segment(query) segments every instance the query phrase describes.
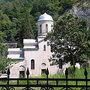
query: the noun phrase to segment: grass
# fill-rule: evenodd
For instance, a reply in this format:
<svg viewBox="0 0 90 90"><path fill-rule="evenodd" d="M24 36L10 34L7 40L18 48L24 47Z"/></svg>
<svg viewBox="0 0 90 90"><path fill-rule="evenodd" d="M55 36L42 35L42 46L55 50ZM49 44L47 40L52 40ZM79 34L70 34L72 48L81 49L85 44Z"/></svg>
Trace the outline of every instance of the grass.
<svg viewBox="0 0 90 90"><path fill-rule="evenodd" d="M68 78L72 78L83 79L85 78L84 73L84 69L82 68L80 69L76 69L75 74L69 74ZM65 78L65 75L63 74L57 74L53 75L49 75L49 78ZM83 81L80 81L79 80L78 85L84 85L87 84ZM73 81L69 81L68 84L70 85L74 85L77 83ZM24 80L23 81L19 81L19 84L23 84L24 85L28 83ZM87 68L88 75L88 79L90 79L90 68ZM8 83L5 81L0 81L0 85L4 84L5 85ZM16 85L17 83L17 81L10 81L10 84L12 84ZM66 83L66 81L60 81L59 84L62 85ZM15 88L15 90L23 90L21 89L25 87L17 87L19 88ZM46 78L46 75L41 75L43 76L39 76L38 78ZM56 82L49 81L49 83L54 85ZM30 84L34 84L37 82L33 81L31 82L29 81ZM47 82L45 81L41 81L39 82L44 84ZM73 88L73 90L80 90L80 88ZM40 88L33 88L36 90L40 90ZM54 90L59 90L59 88L55 88ZM88 82L88 85L90 85L90 82ZM33 77L31 78L35 78L37 77ZM89 90L90 90L90 89L89 88Z"/></svg>

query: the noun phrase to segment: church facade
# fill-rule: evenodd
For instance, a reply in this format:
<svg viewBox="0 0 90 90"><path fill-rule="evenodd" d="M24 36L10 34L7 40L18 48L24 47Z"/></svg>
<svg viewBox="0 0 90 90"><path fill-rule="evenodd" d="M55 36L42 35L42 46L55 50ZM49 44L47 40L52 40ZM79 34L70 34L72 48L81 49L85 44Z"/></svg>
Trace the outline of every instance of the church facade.
<svg viewBox="0 0 90 90"><path fill-rule="evenodd" d="M17 78L21 77L25 77L26 76L25 74L28 67L30 74L30 76L38 76L46 72L45 71L48 67L49 73L49 74L53 74L57 73L59 69L58 66L54 65L52 66L49 61L49 60L52 55L51 48L49 42L50 44L49 40L45 40L47 33L53 30L53 26L54 22L52 17L46 13L44 13L44 14L40 16L37 23L38 31L38 35L37 40L33 39L24 39L23 42L23 47L22 49L18 48L8 48L8 53L7 57L13 59L18 59L19 61L19 62L14 64L10 66L10 77Z"/></svg>

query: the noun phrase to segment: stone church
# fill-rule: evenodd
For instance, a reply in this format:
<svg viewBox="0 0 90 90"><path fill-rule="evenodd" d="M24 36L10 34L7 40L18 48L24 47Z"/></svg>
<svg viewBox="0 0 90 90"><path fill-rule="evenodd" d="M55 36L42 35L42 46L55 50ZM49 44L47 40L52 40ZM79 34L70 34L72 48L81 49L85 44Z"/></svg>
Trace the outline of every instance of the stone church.
<svg viewBox="0 0 90 90"><path fill-rule="evenodd" d="M45 42L45 38L47 34L47 33L53 30L53 26L54 22L52 17L46 13L42 14L39 18L37 22L38 34L37 40L33 39L24 39L23 42L23 46L22 50L21 48L8 48L8 53L7 57L12 59L16 59L20 61L19 62L14 64L10 66L10 73L11 71L10 75L11 79L12 77L14 78L25 77L26 75L26 71L28 67L30 74L30 76L38 76L45 73L45 71L48 67L49 73L49 74L53 74L57 73L59 68L57 67L59 66L54 65L52 66L49 61L50 57L52 56L50 44L48 43L50 43L49 40L46 40Z"/></svg>

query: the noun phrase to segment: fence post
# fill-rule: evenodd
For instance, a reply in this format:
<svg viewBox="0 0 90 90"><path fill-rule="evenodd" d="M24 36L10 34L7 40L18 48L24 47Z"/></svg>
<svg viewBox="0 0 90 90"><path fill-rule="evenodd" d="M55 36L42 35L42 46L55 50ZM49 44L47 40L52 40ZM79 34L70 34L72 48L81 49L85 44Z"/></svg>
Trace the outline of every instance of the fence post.
<svg viewBox="0 0 90 90"><path fill-rule="evenodd" d="M29 90L29 73L30 75L28 67L26 72L27 78L27 89L25 90Z"/></svg>
<svg viewBox="0 0 90 90"><path fill-rule="evenodd" d="M65 72L66 80L66 90L68 90L68 71L67 67Z"/></svg>
<svg viewBox="0 0 90 90"><path fill-rule="evenodd" d="M86 69L85 67L84 76L85 74L86 86L86 90L88 90L87 87L88 81L87 80L87 76L88 74Z"/></svg>
<svg viewBox="0 0 90 90"><path fill-rule="evenodd" d="M7 90L9 90L9 81L10 69L8 67L7 74Z"/></svg>
<svg viewBox="0 0 90 90"><path fill-rule="evenodd" d="M49 72L48 67L46 71L47 79L47 90L48 90L48 78Z"/></svg>

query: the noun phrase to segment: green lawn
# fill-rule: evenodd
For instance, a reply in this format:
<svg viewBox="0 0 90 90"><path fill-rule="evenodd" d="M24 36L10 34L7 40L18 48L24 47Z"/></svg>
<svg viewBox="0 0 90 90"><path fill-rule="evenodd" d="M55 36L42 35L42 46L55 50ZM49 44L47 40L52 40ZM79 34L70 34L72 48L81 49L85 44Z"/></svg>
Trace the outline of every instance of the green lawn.
<svg viewBox="0 0 90 90"><path fill-rule="evenodd" d="M69 74L68 78L77 78L78 79L83 78L84 79L85 78L84 73L84 69L82 68L80 69L76 69L75 74L73 75ZM65 78L65 75L63 74L57 74L53 75L49 75L49 78ZM80 81L79 80L78 85L84 85L87 84L83 81ZM73 81L69 81L68 84L70 85L74 85L77 83ZM90 68L87 68L88 76L89 80L90 78ZM23 81L19 81L19 84L27 84L27 83L24 79ZM18 81L10 81L10 84L15 84L16 86L17 82ZM5 81L0 81L0 84L5 84L6 86L7 82ZM60 81L59 84L62 85L66 83L65 81ZM22 90L23 87L17 87L19 88L15 88L15 90ZM38 78L46 78L46 75L41 75L43 76L39 76ZM37 82L33 81L31 82L29 81L30 84L34 84ZM54 82L50 81L49 84L54 84L57 82ZM40 83L44 83L45 85L46 81L40 81ZM75 88L72 90L80 90L80 88ZM36 90L40 90L40 88L33 88ZM55 88L54 90L59 90L59 88ZM90 82L88 82L88 85L90 85ZM37 77L33 77L31 78L35 78ZM89 90L90 90L90 89L89 88Z"/></svg>

